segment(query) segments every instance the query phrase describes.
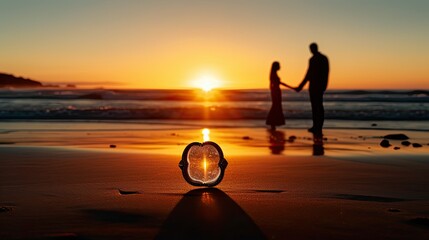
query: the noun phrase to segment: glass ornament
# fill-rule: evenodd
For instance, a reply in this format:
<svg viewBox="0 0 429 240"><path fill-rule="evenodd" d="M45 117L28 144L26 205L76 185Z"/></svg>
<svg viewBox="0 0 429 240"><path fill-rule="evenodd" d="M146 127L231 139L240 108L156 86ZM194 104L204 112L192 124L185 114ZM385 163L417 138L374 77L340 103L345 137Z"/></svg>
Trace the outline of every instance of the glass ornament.
<svg viewBox="0 0 429 240"><path fill-rule="evenodd" d="M188 183L194 186L206 186L210 187L215 186L221 182L223 178L225 170L228 164L219 145L211 141L207 141L202 143L196 142L190 143L184 150L181 161L179 163L179 167L181 168L183 176Z"/></svg>

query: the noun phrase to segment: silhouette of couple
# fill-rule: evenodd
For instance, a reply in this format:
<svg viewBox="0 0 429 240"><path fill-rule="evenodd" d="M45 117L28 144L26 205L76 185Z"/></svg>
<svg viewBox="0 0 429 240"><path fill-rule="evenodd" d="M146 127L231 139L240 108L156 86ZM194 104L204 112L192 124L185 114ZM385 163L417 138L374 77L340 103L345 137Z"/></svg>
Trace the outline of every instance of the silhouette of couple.
<svg viewBox="0 0 429 240"><path fill-rule="evenodd" d="M282 108L282 101L280 85L293 89L299 93L309 80L309 93L312 110L313 126L307 130L316 135L322 135L322 131L324 120L323 96L327 87L329 70L329 62L327 57L318 51L318 46L315 42L310 45L310 50L313 55L309 61L309 66L306 74L301 84L297 87L293 87L280 81L277 71L280 70L280 65L278 61L273 62L270 74L270 87L272 103L272 106L267 117L266 124L271 126L271 130L275 130L276 126L280 126L285 124L285 119Z"/></svg>

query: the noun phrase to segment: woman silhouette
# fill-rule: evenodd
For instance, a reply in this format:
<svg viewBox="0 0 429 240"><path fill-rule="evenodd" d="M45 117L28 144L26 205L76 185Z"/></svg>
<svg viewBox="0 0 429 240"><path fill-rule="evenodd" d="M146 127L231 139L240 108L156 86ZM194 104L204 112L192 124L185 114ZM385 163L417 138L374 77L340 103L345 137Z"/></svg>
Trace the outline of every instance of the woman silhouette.
<svg viewBox="0 0 429 240"><path fill-rule="evenodd" d="M266 124L271 126L271 130L275 130L276 126L280 126L285 124L285 120L282 108L282 99L280 85L283 85L289 88L294 88L282 82L276 72L280 69L280 63L276 61L272 63L270 75L270 90L271 94L272 104L271 108L267 117Z"/></svg>

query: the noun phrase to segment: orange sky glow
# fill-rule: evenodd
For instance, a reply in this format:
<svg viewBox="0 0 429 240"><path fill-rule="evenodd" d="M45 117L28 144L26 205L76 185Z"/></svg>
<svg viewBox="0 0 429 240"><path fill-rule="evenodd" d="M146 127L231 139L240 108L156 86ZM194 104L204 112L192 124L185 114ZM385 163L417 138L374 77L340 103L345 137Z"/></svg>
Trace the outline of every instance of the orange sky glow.
<svg viewBox="0 0 429 240"><path fill-rule="evenodd" d="M297 86L305 74L311 54L308 49L310 42L317 42L321 52L327 55L331 65L329 89L428 89L429 34L427 30L429 2L417 0L405 1L325 1L206 1L99 1L58 1L42 0L38 1L9 1L0 3L0 28L2 36L0 71L30 78L49 84L61 84L72 83L84 88L100 87L111 88L175 89L200 88L201 79L211 79L214 88L233 89L267 88L269 71L272 61L279 61L281 65L279 75L283 81L293 86Z"/></svg>

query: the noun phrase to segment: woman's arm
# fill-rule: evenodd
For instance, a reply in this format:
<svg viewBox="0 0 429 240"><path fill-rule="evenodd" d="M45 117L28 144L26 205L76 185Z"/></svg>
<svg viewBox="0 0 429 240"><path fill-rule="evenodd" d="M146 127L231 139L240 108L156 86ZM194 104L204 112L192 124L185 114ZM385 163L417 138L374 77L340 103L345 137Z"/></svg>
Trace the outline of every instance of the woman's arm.
<svg viewBox="0 0 429 240"><path fill-rule="evenodd" d="M296 90L297 89L285 83L281 82L280 83L280 84L291 89L292 89Z"/></svg>

